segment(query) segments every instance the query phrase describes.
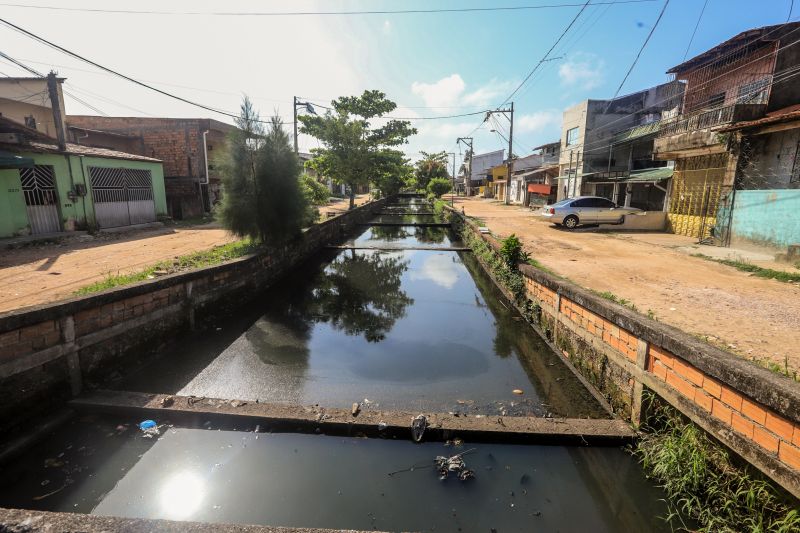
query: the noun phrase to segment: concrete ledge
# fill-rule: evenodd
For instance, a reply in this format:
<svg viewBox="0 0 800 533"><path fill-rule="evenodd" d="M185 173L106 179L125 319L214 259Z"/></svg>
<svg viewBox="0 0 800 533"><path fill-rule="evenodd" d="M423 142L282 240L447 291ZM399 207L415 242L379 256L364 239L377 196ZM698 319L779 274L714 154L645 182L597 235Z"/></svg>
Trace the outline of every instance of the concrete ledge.
<svg viewBox="0 0 800 533"><path fill-rule="evenodd" d="M149 417L163 420L166 416L173 420L200 416L204 419L222 417L230 421L267 425L280 430L320 430L324 433L352 435L359 433L369 436L383 436L411 439L411 420L420 412L384 411L362 410L355 418L349 410L286 404L267 404L225 399L201 398L121 391L102 390L71 400L70 405L77 410L112 413L139 413L143 418ZM602 445L620 445L632 441L637 435L626 422L618 419L566 419L523 417L471 416L457 416L446 413L426 413L429 426L424 440L447 440L457 435L473 442L518 442L543 444ZM166 397L173 401L168 407L161 406Z"/></svg>
<svg viewBox="0 0 800 533"><path fill-rule="evenodd" d="M218 524L195 522L185 522L155 519L127 518L71 513L8 509L0 508L0 531L17 533L45 532L49 533L64 532L99 533L111 532L142 533L156 531L167 533L217 533L331 533L335 531L347 531L351 533L359 533L354 530L337 530L310 528L277 527L234 524Z"/></svg>

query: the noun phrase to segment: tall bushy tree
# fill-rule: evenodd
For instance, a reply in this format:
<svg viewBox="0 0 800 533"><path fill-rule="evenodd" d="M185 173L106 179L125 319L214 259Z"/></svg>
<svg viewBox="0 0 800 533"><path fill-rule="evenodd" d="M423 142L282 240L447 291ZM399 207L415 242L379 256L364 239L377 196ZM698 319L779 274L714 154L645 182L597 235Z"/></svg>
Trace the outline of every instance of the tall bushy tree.
<svg viewBox="0 0 800 533"><path fill-rule="evenodd" d="M377 159L377 167L372 181L377 189L380 197L386 197L396 194L408 185L409 180L413 178L413 169L402 151L387 149L379 152Z"/></svg>
<svg viewBox="0 0 800 533"><path fill-rule="evenodd" d="M379 127L372 126L369 120L381 117L395 109L397 104L387 99L383 91L367 90L360 96L341 97L331 102L332 108L324 116L308 115L298 117L302 124L301 132L315 136L324 146L310 150L315 157L307 164L321 174L331 178L335 181L347 185L350 191L350 208L354 208L355 188L376 180L386 158L385 150L406 143L409 136L417 132L407 121L390 120Z"/></svg>
<svg viewBox="0 0 800 533"><path fill-rule="evenodd" d="M237 129L229 134L227 149L218 164L221 172L225 193L220 212L221 221L229 230L240 236L247 236L269 244L279 244L296 236L304 224L308 222L307 202L301 190L299 179L301 164L291 145L289 135L283 130L280 117L272 116L266 129L249 99L245 97L236 123Z"/></svg>
<svg viewBox="0 0 800 533"><path fill-rule="evenodd" d="M416 188L419 190L426 190L431 179L438 178L449 178L449 173L447 169L448 163L448 155L445 151L434 153L430 153L421 151L422 158L416 162L415 168Z"/></svg>

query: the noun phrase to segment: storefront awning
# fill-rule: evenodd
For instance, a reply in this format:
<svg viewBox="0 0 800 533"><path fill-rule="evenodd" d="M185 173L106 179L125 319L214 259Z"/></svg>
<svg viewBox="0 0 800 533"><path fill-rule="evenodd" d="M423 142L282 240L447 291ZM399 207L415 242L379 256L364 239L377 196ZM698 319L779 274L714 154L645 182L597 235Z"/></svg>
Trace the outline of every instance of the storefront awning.
<svg viewBox="0 0 800 533"><path fill-rule="evenodd" d="M527 186L527 191L530 193L548 195L551 193L553 186L546 184L539 184L529 183Z"/></svg>
<svg viewBox="0 0 800 533"><path fill-rule="evenodd" d="M629 177L624 181L631 182L652 182L659 181L671 178L674 172L674 169L669 167L661 167L659 168L655 168L633 171L631 171Z"/></svg>
<svg viewBox="0 0 800 533"><path fill-rule="evenodd" d="M13 169L30 167L34 167L34 161L32 158L20 156L10 152L0 151L0 168L5 169Z"/></svg>

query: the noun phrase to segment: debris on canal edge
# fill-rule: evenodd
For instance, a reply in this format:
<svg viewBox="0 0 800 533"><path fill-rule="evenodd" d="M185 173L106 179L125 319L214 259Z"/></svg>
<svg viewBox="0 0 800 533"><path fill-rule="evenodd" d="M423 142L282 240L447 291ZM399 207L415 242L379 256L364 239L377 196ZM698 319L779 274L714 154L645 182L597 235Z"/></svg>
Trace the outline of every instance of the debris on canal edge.
<svg viewBox="0 0 800 533"><path fill-rule="evenodd" d="M352 405L351 413L353 417L355 417L359 414L361 407L360 409L360 405L358 402L354 402Z"/></svg>
<svg viewBox="0 0 800 533"><path fill-rule="evenodd" d="M412 433L412 437L414 441L418 443L422 441L423 435L428 425L427 420L424 414L420 414L413 418L411 425Z"/></svg>

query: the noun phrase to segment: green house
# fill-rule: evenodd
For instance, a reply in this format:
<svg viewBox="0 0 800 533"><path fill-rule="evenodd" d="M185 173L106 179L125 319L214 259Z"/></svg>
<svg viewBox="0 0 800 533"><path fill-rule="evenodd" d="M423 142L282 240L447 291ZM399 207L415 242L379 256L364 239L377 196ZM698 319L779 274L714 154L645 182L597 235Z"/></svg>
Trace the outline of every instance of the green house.
<svg viewBox="0 0 800 533"><path fill-rule="evenodd" d="M60 148L57 141L8 119L0 116L0 238L90 229L115 228L153 222L167 213L164 179L161 161L139 155L69 143Z"/></svg>

